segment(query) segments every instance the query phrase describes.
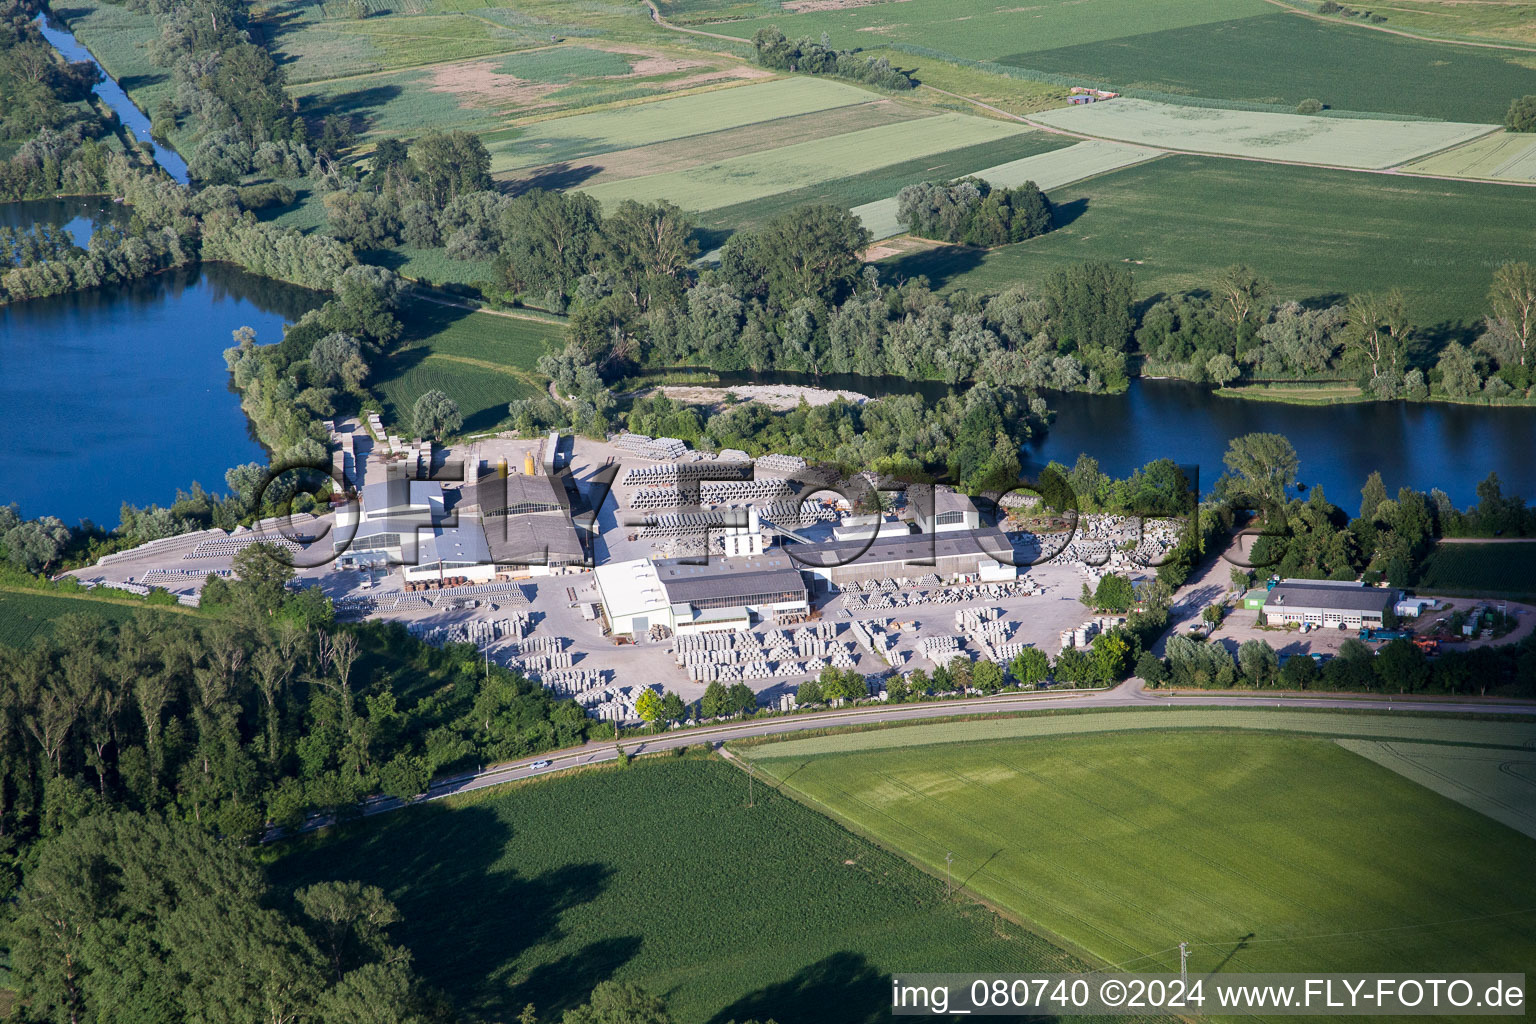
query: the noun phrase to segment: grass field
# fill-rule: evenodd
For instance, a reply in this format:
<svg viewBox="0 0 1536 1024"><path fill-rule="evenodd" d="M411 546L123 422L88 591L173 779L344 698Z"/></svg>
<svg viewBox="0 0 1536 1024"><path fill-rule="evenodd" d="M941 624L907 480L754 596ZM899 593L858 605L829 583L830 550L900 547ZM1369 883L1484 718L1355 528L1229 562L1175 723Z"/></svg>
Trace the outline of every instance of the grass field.
<svg viewBox="0 0 1536 1024"><path fill-rule="evenodd" d="M7 590L0 590L0 645L22 647L31 644L36 637L50 635L57 618L77 613L99 619L104 625L120 623L151 607L141 603L124 601L120 603L105 599L67 596Z"/></svg>
<svg viewBox="0 0 1536 1024"><path fill-rule="evenodd" d="M1362 390L1356 385L1341 384L1278 383L1274 384L1255 384L1218 388L1214 393L1222 397L1245 399L1300 405L1329 405L1363 400Z"/></svg>
<svg viewBox="0 0 1536 1024"><path fill-rule="evenodd" d="M1412 162L1405 169L1421 173L1536 182L1536 134L1515 134L1500 131L1472 141L1454 149Z"/></svg>
<svg viewBox="0 0 1536 1024"><path fill-rule="evenodd" d="M1074 145L968 173L985 180L995 187L1016 187L1027 181L1034 181L1040 188L1048 190L1098 174L1157 157L1158 151L1103 142L1081 142ZM876 240L901 233L903 229L897 218L897 196L890 197L855 207L853 211Z"/></svg>
<svg viewBox="0 0 1536 1024"><path fill-rule="evenodd" d="M968 59L987 60L1028 47L1041 49L1102 42L1134 34L1264 14L1275 9L1261 0L1041 0L1025 5L1003 5L990 0L906 0L900 3L879 3L797 13L783 10L719 25L718 31L748 39L760 27L776 26L789 37L829 35L836 47L877 46L883 41L917 44ZM707 14L706 5L690 3L683 22L696 22ZM670 18L673 4L659 4Z"/></svg>
<svg viewBox="0 0 1536 1024"><path fill-rule="evenodd" d="M823 79L796 77L656 101L635 106L551 119L489 135L485 139L492 156L492 173L504 176L508 171L591 157L598 154L739 127L780 118L869 101L873 95L866 90Z"/></svg>
<svg viewBox="0 0 1536 1024"><path fill-rule="evenodd" d="M1437 545L1422 565L1415 587L1424 593L1479 596L1536 597L1536 541L1528 543L1458 543Z"/></svg>
<svg viewBox="0 0 1536 1024"><path fill-rule="evenodd" d="M942 884L792 801L756 788L757 804L749 808L746 776L724 763L693 760L640 761L626 771L599 770L498 791L465 807L425 806L308 841L278 860L271 869L279 885L296 886L327 878L354 878L382 887L404 915L393 935L413 948L419 973L477 1016L509 1021L531 1000L543 1020L553 1020L607 977L635 982L667 998L673 1020L681 1024L772 1018L795 1024L875 1024L889 1019L889 973L910 970L1070 970L1073 961L1047 943L979 908L942 900Z"/></svg>
<svg viewBox="0 0 1536 1024"><path fill-rule="evenodd" d="M1029 130L1019 125L962 114L946 113L923 119L865 129L835 137L777 147L684 170L600 184L582 189L610 207L627 198L647 203L664 198L691 210L707 210L746 202L830 180L855 175L907 159L1002 139Z"/></svg>
<svg viewBox="0 0 1536 1024"><path fill-rule="evenodd" d="M1177 969L1179 941L1191 943L1190 971L1296 971L1527 970L1536 959L1536 883L1525 868L1536 856L1533 840L1318 737L1258 733L1164 731L1153 728L1131 735L1103 734L773 757L774 743L755 748L755 762L813 803L938 873L952 851L955 875L972 891L1105 962L1136 970ZM1156 721L1164 712L1131 712Z"/></svg>
<svg viewBox="0 0 1536 1024"><path fill-rule="evenodd" d="M1120 87L1227 100L1293 105L1305 98L1315 98L1336 109L1434 117L1456 122L1501 123L1511 97L1531 91L1530 54L1423 41L1276 12L1265 16L1240 18L1049 50L1032 48L998 58L999 63L1104 82Z"/></svg>
<svg viewBox="0 0 1536 1024"><path fill-rule="evenodd" d="M1387 168L1491 133L1488 125L1441 122L1337 118L1185 106L1126 98L1036 114L1036 119L1058 128L1126 142L1237 156L1363 168Z"/></svg>
<svg viewBox="0 0 1536 1024"><path fill-rule="evenodd" d="M993 73L950 61L888 49L867 49L860 51L863 56L888 59L893 65L911 72L923 85L994 106L1013 113L1025 114L1062 105L1068 93L1067 87L1031 79ZM950 109L974 111L972 105L931 95L924 91L924 99Z"/></svg>
<svg viewBox="0 0 1536 1024"><path fill-rule="evenodd" d="M986 253L947 246L886 264L906 277L924 273L938 286L993 292L1083 260L1107 260L1134 271L1139 295L1209 286L1216 272L1235 263L1247 263L1275 283L1277 295L1291 299L1324 298L1359 291L1403 289L1410 314L1420 325L1473 324L1482 318L1491 274L1502 261L1536 260L1536 239L1525 227L1536 221L1536 191L1497 185L1402 178L1198 157L1170 156L1054 191L1052 202L1078 204L1075 220L1043 237Z"/></svg>
<svg viewBox="0 0 1536 1024"><path fill-rule="evenodd" d="M505 421L508 402L535 394L546 385L533 369L540 355L564 343L564 324L480 313L419 300L402 319L408 332L369 383L385 403L384 419L391 424L408 422L415 400L428 389L441 389L459 404L466 434L495 429Z"/></svg>

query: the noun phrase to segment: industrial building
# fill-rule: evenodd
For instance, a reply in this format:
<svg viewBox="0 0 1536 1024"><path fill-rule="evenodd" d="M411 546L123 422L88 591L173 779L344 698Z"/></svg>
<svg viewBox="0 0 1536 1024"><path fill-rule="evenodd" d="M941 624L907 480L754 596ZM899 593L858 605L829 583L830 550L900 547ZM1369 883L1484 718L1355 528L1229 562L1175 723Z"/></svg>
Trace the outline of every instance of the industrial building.
<svg viewBox="0 0 1536 1024"><path fill-rule="evenodd" d="M1400 593L1396 589L1369 587L1360 582L1294 579L1285 579L1270 589L1263 605L1263 622L1272 625L1312 625L1327 628L1341 628L1382 627L1385 613L1398 599Z"/></svg>
<svg viewBox="0 0 1536 1024"><path fill-rule="evenodd" d="M964 530L952 526L947 531L893 536L882 535L867 539L791 545L785 549L802 570L836 588L861 581L903 578L972 576L989 582L1017 578L1017 555L1008 536L996 528Z"/></svg>
<svg viewBox="0 0 1536 1024"><path fill-rule="evenodd" d="M799 620L810 614L809 592L804 578L790 558L778 553L713 559L701 564L683 559L638 559L598 566L594 574L612 633L641 635L657 624L680 635L719 630L744 630L761 621L786 622Z"/></svg>
<svg viewBox="0 0 1536 1024"><path fill-rule="evenodd" d="M504 575L537 575L586 562L586 551L571 518L571 500L560 478L536 472L530 452L522 474L497 471L483 475L478 463L469 465L459 509L481 519L491 558Z"/></svg>

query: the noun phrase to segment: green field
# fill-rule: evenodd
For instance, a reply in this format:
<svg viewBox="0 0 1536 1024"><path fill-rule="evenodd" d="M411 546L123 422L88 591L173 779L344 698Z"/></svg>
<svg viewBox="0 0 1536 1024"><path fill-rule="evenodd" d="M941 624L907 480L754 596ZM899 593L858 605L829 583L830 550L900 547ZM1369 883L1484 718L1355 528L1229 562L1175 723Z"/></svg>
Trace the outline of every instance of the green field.
<svg viewBox="0 0 1536 1024"><path fill-rule="evenodd" d="M1422 565L1414 586L1424 593L1478 596L1536 597L1536 540L1528 543L1439 544Z"/></svg>
<svg viewBox="0 0 1536 1024"><path fill-rule="evenodd" d="M55 621L64 615L79 614L99 619L104 625L121 623L148 607L139 603L6 590L0 590L0 645L19 647L28 646L37 637L51 634Z"/></svg>
<svg viewBox="0 0 1536 1024"><path fill-rule="evenodd" d="M1536 884L1526 867L1536 859L1535 841L1340 747L1327 738L1261 732L1165 731L1154 727L1131 734L1109 733L912 746L855 753L776 751L773 742L752 748L755 762L806 799L939 874L952 851L954 873L969 889L1099 960L1136 970L1177 969L1179 941L1191 943L1190 971L1297 971L1528 970L1536 960ZM1140 712L1154 724L1170 712Z"/></svg>
<svg viewBox="0 0 1536 1024"><path fill-rule="evenodd" d="M1517 181L1536 181L1536 134L1514 134L1500 131L1480 138L1451 150L1433 155L1407 165L1406 170L1423 173Z"/></svg>
<svg viewBox="0 0 1536 1024"><path fill-rule="evenodd" d="M855 175L908 159L998 140L1030 130L1022 126L963 114L952 113L860 130L836 137L783 146L688 169L605 183L583 188L608 207L628 198L646 203L664 198L690 210L706 210L743 203L843 177Z"/></svg>
<svg viewBox="0 0 1536 1024"><path fill-rule="evenodd" d="M1536 838L1536 752L1425 743L1339 740L1341 746L1531 837Z"/></svg>
<svg viewBox="0 0 1536 1024"><path fill-rule="evenodd" d="M987 60L1018 51L1095 43L1131 35L1267 13L1275 9L1261 0L1037 0L1028 4L999 4L991 0L908 0L898 3L878 3L796 14L789 11L767 12L755 18L728 21L716 30L747 39L761 27L776 26L788 36L818 38L825 31L837 47L876 46L883 42L916 44L968 59ZM688 2L685 22L694 23L707 14L709 5ZM664 12L670 14L676 4L660 3Z"/></svg>
<svg viewBox="0 0 1536 1024"><path fill-rule="evenodd" d="M1335 109L1426 116L1447 120L1493 124L1501 122L1512 97L1532 91L1531 54L1423 41L1280 13L1157 31L1109 41L1044 50L1032 48L997 58L998 63L1107 83L1114 87L1211 98L1292 106L1305 98L1315 98Z"/></svg>
<svg viewBox="0 0 1536 1024"><path fill-rule="evenodd" d="M854 86L808 77L797 77L666 99L635 106L551 119L485 137L492 156L492 172L500 175L512 170L580 159L598 154L729 129L785 117L870 101L872 93Z"/></svg>
<svg viewBox="0 0 1536 1024"><path fill-rule="evenodd" d="M1206 287L1223 267L1244 262L1274 282L1279 297L1304 299L1402 287L1412 316L1422 325L1473 324L1482 319L1491 274L1503 261L1536 260L1536 239L1526 226L1536 222L1536 191L1498 185L1404 178L1197 157L1170 156L1053 191L1050 198L1073 219L1045 237L987 252L949 246L891 261L885 265L906 277L924 273L938 286L995 292L1083 260L1106 260L1133 270L1140 295Z"/></svg>
<svg viewBox="0 0 1536 1024"><path fill-rule="evenodd" d="M1536 5L1526 2L1465 3L1460 0L1393 0L1385 11L1389 20L1381 28L1427 34L1441 38L1489 40L1505 44L1536 45ZM1294 8L1311 13L1316 10L1317 4L1302 0L1280 0ZM1340 20L1344 23L1359 27L1359 19Z"/></svg>
<svg viewBox="0 0 1536 1024"><path fill-rule="evenodd" d="M774 1018L787 1024L874 1024L889 1020L888 973L909 970L1071 970L1072 960L1047 943L979 908L942 899L942 884L790 800L756 789L756 806L747 807L747 778L732 765L694 760L641 761L626 771L599 770L498 791L467 806L431 805L361 824L340 836L312 839L276 862L271 870L280 886L297 886L328 878L355 878L381 887L404 916L392 935L412 948L419 972L475 1015L508 1022L531 1000L543 1020L553 1020L605 978L633 981L666 998L676 1024Z"/></svg>
<svg viewBox="0 0 1536 1024"><path fill-rule="evenodd" d="M533 369L540 355L564 343L564 324L480 313L418 300L403 319L408 332L369 383L385 403L384 418L391 425L408 423L415 400L428 389L441 389L459 404L466 434L491 430L505 423L507 403L537 393L545 384Z"/></svg>
<svg viewBox="0 0 1536 1024"><path fill-rule="evenodd" d="M1338 118L1186 106L1126 98L1036 114L1039 121L1070 131L1138 144L1281 161L1326 164L1360 168L1387 168L1491 133L1488 125L1441 122Z"/></svg>

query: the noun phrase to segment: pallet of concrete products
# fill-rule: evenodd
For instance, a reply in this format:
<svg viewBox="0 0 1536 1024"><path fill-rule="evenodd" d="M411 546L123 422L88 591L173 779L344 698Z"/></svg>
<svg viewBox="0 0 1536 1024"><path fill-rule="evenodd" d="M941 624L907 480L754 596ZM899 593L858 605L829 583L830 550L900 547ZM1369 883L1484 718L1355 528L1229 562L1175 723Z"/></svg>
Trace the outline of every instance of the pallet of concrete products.
<svg viewBox="0 0 1536 1024"><path fill-rule="evenodd" d="M995 656L993 660L1003 663L1010 662L1026 649L1034 645L1024 641L1013 640L994 645L993 650Z"/></svg>
<svg viewBox="0 0 1536 1024"><path fill-rule="evenodd" d="M780 473L792 473L806 468L807 464L805 458L774 453L759 456L755 463L757 470L761 472Z"/></svg>
<svg viewBox="0 0 1536 1024"><path fill-rule="evenodd" d="M560 653L565 647L565 638L553 636L530 636L521 640L518 645L519 653L525 656L539 654Z"/></svg>
<svg viewBox="0 0 1536 1024"><path fill-rule="evenodd" d="M688 452L687 443L675 438L660 437L654 438L644 434L625 433L616 436L612 442L615 447L641 457L659 460L677 459Z"/></svg>
<svg viewBox="0 0 1536 1024"><path fill-rule="evenodd" d="M959 652L960 647L959 638L954 636L926 637L919 641L918 648L921 655L928 660L938 663L947 661Z"/></svg>
<svg viewBox="0 0 1536 1024"><path fill-rule="evenodd" d="M573 657L570 652L526 656L523 660L523 668L526 673L541 673L555 669L567 669L572 667Z"/></svg>
<svg viewBox="0 0 1536 1024"><path fill-rule="evenodd" d="M852 669L856 667L856 659L849 653L845 650L840 650L833 654L831 664L835 667L841 669Z"/></svg>
<svg viewBox="0 0 1536 1024"><path fill-rule="evenodd" d="M964 632L979 628L985 623L995 620L1000 614L999 610L987 607L957 610L955 617L957 629Z"/></svg>
<svg viewBox="0 0 1536 1024"><path fill-rule="evenodd" d="M711 504L735 504L783 497L792 494L788 482L782 479L769 478L727 481L706 481L699 485L700 501Z"/></svg>
<svg viewBox="0 0 1536 1024"><path fill-rule="evenodd" d="M682 507L685 503L681 491L674 487L643 487L631 493L628 503L632 509L645 510Z"/></svg>
<svg viewBox="0 0 1536 1024"><path fill-rule="evenodd" d="M603 687L606 681L607 669L568 669L550 671L542 677L541 684L558 695L571 696L590 690Z"/></svg>

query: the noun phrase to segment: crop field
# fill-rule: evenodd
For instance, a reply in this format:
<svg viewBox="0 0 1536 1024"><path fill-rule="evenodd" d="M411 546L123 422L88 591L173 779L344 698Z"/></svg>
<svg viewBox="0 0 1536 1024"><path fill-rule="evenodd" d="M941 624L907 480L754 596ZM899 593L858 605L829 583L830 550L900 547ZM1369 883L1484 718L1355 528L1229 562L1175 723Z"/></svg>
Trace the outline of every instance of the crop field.
<svg viewBox="0 0 1536 1024"><path fill-rule="evenodd" d="M1090 141L1027 157L989 168L968 173L998 188L1015 187L1032 180L1044 191L1159 156L1159 151L1111 143ZM877 240L901 233L903 229L897 218L897 197L891 197L855 207L852 211Z"/></svg>
<svg viewBox="0 0 1536 1024"><path fill-rule="evenodd" d="M605 978L632 981L666 997L676 1024L771 1018L796 1024L875 1024L889 1019L889 974L919 965L928 970L1072 970L1077 962L1039 938L977 907L942 899L942 883L793 801L756 787L756 805L748 807L748 780L739 770L714 760L641 760L625 771L600 770L547 779L454 806L423 806L299 843L270 867L277 884L296 887L324 879L356 879L381 887L403 914L391 936L413 948L417 968L429 983L452 992L460 1008L487 1019L510 1020L530 1001L542 1019L556 1019Z"/></svg>
<svg viewBox="0 0 1536 1024"><path fill-rule="evenodd" d="M951 179L973 173L975 169L1062 149L1073 144L1067 138L1038 131L1026 131L997 140L905 160L859 174L838 178L744 203L734 204L703 212L697 219L706 231L716 236L727 235L733 231L757 227L774 216L796 206L811 203L826 203L851 208L890 197L906 185L925 180Z"/></svg>
<svg viewBox="0 0 1536 1024"><path fill-rule="evenodd" d="M584 189L609 207L627 198L643 202L666 199L692 210L706 210L750 201L824 181L854 175L909 158L1001 139L1029 130L1021 126L963 114L946 113L927 118L850 132L836 137L788 145L688 169L596 185Z"/></svg>
<svg viewBox="0 0 1536 1024"><path fill-rule="evenodd" d="M1045 236L987 252L946 246L886 264L901 275L926 274L937 287L993 292L1087 259L1123 264L1135 274L1139 295L1208 286L1221 268L1244 262L1275 283L1278 296L1300 299L1403 288L1409 313L1421 326L1480 322L1492 273L1503 261L1536 261L1536 239L1525 226L1536 221L1536 190L1489 184L1380 176L1341 171L1173 155L1056 190L1050 197L1058 206L1074 204L1075 219Z"/></svg>
<svg viewBox="0 0 1536 1024"><path fill-rule="evenodd" d="M1536 597L1536 542L1524 543L1458 543L1437 545L1423 564L1414 586L1426 593L1479 596Z"/></svg>
<svg viewBox="0 0 1536 1024"><path fill-rule="evenodd" d="M1111 86L1233 101L1291 105L1313 97L1335 109L1433 117L1456 122L1501 123L1511 98L1531 91L1531 54L1424 41L1277 12L1272 14L1156 31L1102 42L1044 50L1033 48L997 58L998 63L1107 83Z"/></svg>
<svg viewBox="0 0 1536 1024"><path fill-rule="evenodd" d="M1376 9L1389 17L1383 28L1427 34L1443 38L1489 40L1507 44L1536 44L1536 7L1527 2L1466 3L1461 0L1392 0L1388 7ZM1301 0L1281 0L1292 7L1312 13L1317 5Z"/></svg>
<svg viewBox="0 0 1536 1024"><path fill-rule="evenodd" d="M777 12L770 3L762 16L723 23L714 30L748 39L761 27L776 26L791 38L806 36L816 40L825 31L836 47L875 46L883 42L916 44L968 59L987 60L1018 51L1097 43L1133 34L1266 14L1275 9L1261 0L1041 0L1025 5L1008 5L989 0L908 0L898 3L857 4L830 0L787 0ZM708 17L707 5L689 1L683 23L696 24ZM673 4L662 3L658 4L670 18Z"/></svg>
<svg viewBox="0 0 1536 1024"><path fill-rule="evenodd" d="M1336 741L1344 748L1369 759L1425 787L1536 839L1536 752L1418 743L1347 740Z"/></svg>
<svg viewBox="0 0 1536 1024"><path fill-rule="evenodd" d="M541 354L564 343L565 327L560 323L479 313L422 301L415 303L406 319L407 333L370 384L383 397L387 422L407 422L417 397L436 387L458 402L466 434L493 429L506 421L506 406L511 400L529 397L545 385L533 368Z"/></svg>
<svg viewBox="0 0 1536 1024"><path fill-rule="evenodd" d="M274 55L287 66L290 83L300 83L508 53L548 45L555 39L589 37L600 29L618 29L628 37L656 37L641 8L616 2L572 2L568 0L525 0L515 5L479 0L369 0L373 13L364 19L353 18L347 4L299 0L278 0L265 6L259 17Z"/></svg>
<svg viewBox="0 0 1536 1024"><path fill-rule="evenodd" d="M1217 154L1362 168L1387 168L1491 133L1488 125L1442 122L1339 118L1186 106L1126 98L1037 114L1035 119L1061 129L1137 144L1168 147Z"/></svg>
<svg viewBox="0 0 1536 1024"><path fill-rule="evenodd" d="M346 77L292 89L314 118L334 113L348 117L363 135L374 133L399 136L455 128L479 132L503 128L511 117L546 114L663 95L678 90L771 76L769 72L725 59L617 44L557 46L388 73Z"/></svg>
<svg viewBox="0 0 1536 1024"><path fill-rule="evenodd" d="M661 100L629 107L549 119L484 137L492 155L492 173L502 177L512 170L570 161L690 136L702 135L790 116L868 102L872 93L856 87L822 79L795 77Z"/></svg>
<svg viewBox="0 0 1536 1024"><path fill-rule="evenodd" d="M36 637L50 635L57 619L66 615L77 614L99 619L104 625L124 622L141 611L153 607L139 604L119 603L106 600L7 590L0 590L0 645L15 647L29 646Z"/></svg>
<svg viewBox="0 0 1536 1024"><path fill-rule="evenodd" d="M1247 732L1150 730L1129 734L1099 734L778 757L769 743L755 748L755 762L813 804L941 875L950 851L955 877L971 890L1101 961L1144 969L1177 970L1179 941L1190 942L1190 971L1527 970L1536 956L1536 883L1525 868L1536 856L1536 841L1319 737ZM1131 712L1157 721L1174 712ZM1504 754L1529 759L1529 752L1511 748Z"/></svg>
<svg viewBox="0 0 1536 1024"><path fill-rule="evenodd" d="M1064 86L1018 76L995 73L950 61L899 50L879 48L861 50L861 56L887 59L892 65L910 71L923 85L994 106L1011 113L1024 114L1063 105L1069 90ZM959 110L973 110L970 104L929 95L927 99L937 105Z"/></svg>
<svg viewBox="0 0 1536 1024"><path fill-rule="evenodd" d="M1432 155L1406 165L1405 170L1429 174L1522 181L1536 181L1536 134L1515 134L1500 131L1480 138L1448 151Z"/></svg>
<svg viewBox="0 0 1536 1024"><path fill-rule="evenodd" d="M680 170L770 149L774 146L814 141L860 130L934 116L933 110L890 100L873 100L869 102L775 119L766 122L597 155L576 165L565 163L531 169L526 180L539 181L557 177L575 184L594 184Z"/></svg>

